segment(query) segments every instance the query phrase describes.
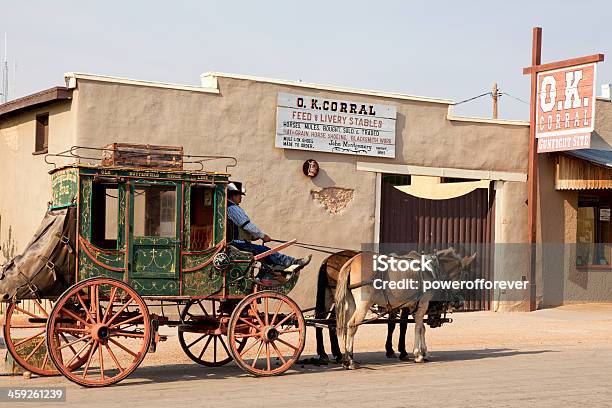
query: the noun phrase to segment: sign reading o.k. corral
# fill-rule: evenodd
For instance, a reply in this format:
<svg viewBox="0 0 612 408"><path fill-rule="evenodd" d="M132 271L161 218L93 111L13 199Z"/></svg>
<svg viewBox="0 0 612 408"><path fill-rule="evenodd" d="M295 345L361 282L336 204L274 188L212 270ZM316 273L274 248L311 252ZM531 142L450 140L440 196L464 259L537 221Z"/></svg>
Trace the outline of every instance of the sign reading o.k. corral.
<svg viewBox="0 0 612 408"><path fill-rule="evenodd" d="M539 72L537 76L536 127L536 137L538 141L538 152L545 152L571 150L590 148L591 142L591 133L594 129L595 107L595 91L596 63L548 71Z"/></svg>
<svg viewBox="0 0 612 408"><path fill-rule="evenodd" d="M394 158L395 150L396 106L383 105L360 102L329 99L320 97L278 93L276 133L275 146L280 148Z"/></svg>

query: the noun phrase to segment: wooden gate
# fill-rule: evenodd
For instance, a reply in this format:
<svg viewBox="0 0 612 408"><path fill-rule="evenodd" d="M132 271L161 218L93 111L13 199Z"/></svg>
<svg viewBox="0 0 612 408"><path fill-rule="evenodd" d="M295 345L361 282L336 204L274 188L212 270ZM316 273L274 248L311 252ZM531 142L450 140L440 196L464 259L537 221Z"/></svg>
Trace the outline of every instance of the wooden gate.
<svg viewBox="0 0 612 408"><path fill-rule="evenodd" d="M495 215L494 210L494 191L492 187L488 189L480 188L462 196L444 200L433 200L414 197L395 188L393 183L386 181L383 177L381 200L380 242L410 244L411 248L426 252L451 246L467 256L477 251L476 261L470 268L469 281L480 278L493 280L493 251ZM463 310L489 310L492 297L491 291L483 290L469 293Z"/></svg>

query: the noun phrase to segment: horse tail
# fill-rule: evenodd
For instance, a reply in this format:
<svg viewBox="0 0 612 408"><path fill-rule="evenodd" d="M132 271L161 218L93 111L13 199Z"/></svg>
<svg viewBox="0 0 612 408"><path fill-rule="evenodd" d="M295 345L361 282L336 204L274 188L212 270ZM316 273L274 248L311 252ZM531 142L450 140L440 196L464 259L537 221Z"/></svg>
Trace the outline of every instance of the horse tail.
<svg viewBox="0 0 612 408"><path fill-rule="evenodd" d="M327 273L327 264L329 257L323 261L320 267L317 282L316 298L315 311L315 318L323 318L327 311L325 307L326 294L326 290L329 284Z"/></svg>
<svg viewBox="0 0 612 408"><path fill-rule="evenodd" d="M345 344L346 328L346 324L349 317L347 315L347 309L349 298L352 295L349 289L349 275L350 277L351 264L357 255L343 265L339 273L335 295L336 313L336 327L339 335L342 339L342 343Z"/></svg>

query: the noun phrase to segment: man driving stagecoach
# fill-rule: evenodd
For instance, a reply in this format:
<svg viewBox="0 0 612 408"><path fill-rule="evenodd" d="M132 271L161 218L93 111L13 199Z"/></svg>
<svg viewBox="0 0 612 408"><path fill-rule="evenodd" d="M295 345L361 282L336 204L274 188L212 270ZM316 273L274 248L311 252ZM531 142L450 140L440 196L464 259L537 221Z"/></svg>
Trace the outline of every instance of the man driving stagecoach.
<svg viewBox="0 0 612 408"><path fill-rule="evenodd" d="M261 239L263 243L270 242L271 238L257 227L250 219L246 213L240 206L242 197L245 193L240 183L233 182L228 184L227 193L228 201L226 238L228 243L241 250L250 252L256 255L271 250L268 246L255 244L250 241ZM283 254L279 252L275 252L262 259L273 268L283 270L295 264L299 270L310 262L312 255L310 254L303 258L296 258Z"/></svg>

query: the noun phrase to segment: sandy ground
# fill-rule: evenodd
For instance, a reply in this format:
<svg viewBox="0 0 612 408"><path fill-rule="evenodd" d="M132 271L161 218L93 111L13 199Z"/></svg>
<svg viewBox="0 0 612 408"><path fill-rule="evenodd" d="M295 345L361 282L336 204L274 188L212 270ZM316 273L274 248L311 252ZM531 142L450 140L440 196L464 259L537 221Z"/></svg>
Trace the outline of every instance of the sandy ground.
<svg viewBox="0 0 612 408"><path fill-rule="evenodd" d="M112 406L127 405L131 407L210 406L324 406L329 407L360 406L393 407L416 406L478 407L535 406L612 406L612 304L568 306L529 313L504 314L489 312L459 313L453 315L454 322L435 329L428 329L427 336L431 362L423 364L387 359L384 354L385 326L364 326L358 331L355 353L363 368L353 371L346 371L336 365L324 366L297 366L280 377L254 378L244 373L233 363L221 368L207 368L196 365L184 355L178 344L174 330L167 330L168 341L160 344L157 354L149 354L141 366L131 377L117 385L102 389L84 389L60 377L23 379L19 377L0 377L0 387L19 386L66 386L69 406ZM309 331L304 356L315 354L314 331ZM408 337L408 350L412 345L412 325ZM10 404L30 406L34 404Z"/></svg>

